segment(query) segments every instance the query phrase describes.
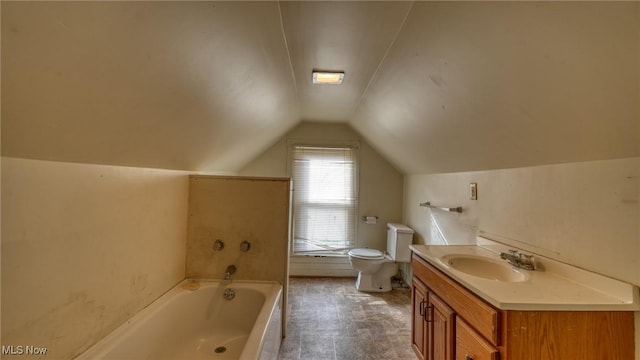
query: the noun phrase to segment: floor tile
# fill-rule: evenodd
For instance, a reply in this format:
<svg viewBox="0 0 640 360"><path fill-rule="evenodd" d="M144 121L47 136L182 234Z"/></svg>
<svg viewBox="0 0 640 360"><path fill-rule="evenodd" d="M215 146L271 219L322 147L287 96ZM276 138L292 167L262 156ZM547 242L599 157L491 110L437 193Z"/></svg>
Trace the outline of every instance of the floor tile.
<svg viewBox="0 0 640 360"><path fill-rule="evenodd" d="M399 288L387 293L365 293L355 290L355 278L291 278L289 283L287 335L280 349L279 360L323 360L390 359L415 360L410 341L411 321L411 294L409 288Z"/></svg>

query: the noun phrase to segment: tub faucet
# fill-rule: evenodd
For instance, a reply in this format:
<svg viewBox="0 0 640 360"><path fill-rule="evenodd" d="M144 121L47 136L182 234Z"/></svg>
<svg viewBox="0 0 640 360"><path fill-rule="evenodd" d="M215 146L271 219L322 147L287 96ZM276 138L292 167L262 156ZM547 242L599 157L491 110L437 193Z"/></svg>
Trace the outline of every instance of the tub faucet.
<svg viewBox="0 0 640 360"><path fill-rule="evenodd" d="M506 260L508 263L517 268L528 270L535 270L536 268L535 260L533 255L529 255L521 253L516 250L509 250L508 253L501 252L500 255L501 258Z"/></svg>
<svg viewBox="0 0 640 360"><path fill-rule="evenodd" d="M229 265L226 269L224 277L225 280L229 280L231 279L231 275L235 273L236 272L236 268L235 265Z"/></svg>

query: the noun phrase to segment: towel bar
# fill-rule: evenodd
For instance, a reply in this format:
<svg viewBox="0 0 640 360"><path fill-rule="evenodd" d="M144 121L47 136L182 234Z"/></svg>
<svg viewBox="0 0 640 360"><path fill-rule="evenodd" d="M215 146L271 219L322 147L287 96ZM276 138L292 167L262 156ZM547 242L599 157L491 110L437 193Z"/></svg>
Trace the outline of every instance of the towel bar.
<svg viewBox="0 0 640 360"><path fill-rule="evenodd" d="M451 212L455 212L462 213L463 211L462 207L444 207L433 205L429 202L426 202L418 204L422 207L426 207L438 209Z"/></svg>

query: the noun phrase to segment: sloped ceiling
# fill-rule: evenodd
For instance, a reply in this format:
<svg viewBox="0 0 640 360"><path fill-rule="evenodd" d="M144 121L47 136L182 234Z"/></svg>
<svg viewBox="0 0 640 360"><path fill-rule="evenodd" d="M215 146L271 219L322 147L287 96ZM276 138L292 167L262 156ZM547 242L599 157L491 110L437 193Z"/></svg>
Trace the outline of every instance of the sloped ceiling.
<svg viewBox="0 0 640 360"><path fill-rule="evenodd" d="M348 122L353 116L368 85L392 44L412 6L411 2L280 2L284 31L288 45L300 101L300 118L304 120L317 121L341 121ZM341 86L328 85L320 86L311 84L311 74L313 69L326 70L341 70L346 72L346 79Z"/></svg>
<svg viewBox="0 0 640 360"><path fill-rule="evenodd" d="M429 173L489 169L578 161L640 156L640 3L552 2L342 2L336 1L318 2L2 2L2 156L175 169L236 172L302 120L345 122L363 135L373 146L405 173ZM346 80L342 86L311 86L312 69L344 70Z"/></svg>
<svg viewBox="0 0 640 360"><path fill-rule="evenodd" d="M175 169L233 171L250 159L298 121L298 105L277 3L183 2L30 2L10 3L2 2L2 155L43 159Z"/></svg>

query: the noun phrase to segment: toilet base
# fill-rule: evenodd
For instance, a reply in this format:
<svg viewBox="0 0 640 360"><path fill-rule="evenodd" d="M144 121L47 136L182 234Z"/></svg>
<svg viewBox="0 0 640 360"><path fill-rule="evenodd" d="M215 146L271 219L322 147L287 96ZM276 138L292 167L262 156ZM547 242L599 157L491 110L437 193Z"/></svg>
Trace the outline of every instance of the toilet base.
<svg viewBox="0 0 640 360"><path fill-rule="evenodd" d="M381 270L373 274L366 274L359 271L356 283L356 290L363 292L388 292L392 290L391 277L397 273L397 264L391 263L384 264Z"/></svg>
<svg viewBox="0 0 640 360"><path fill-rule="evenodd" d="M373 279L373 275L359 273L356 283L356 290L363 292L388 292L392 290L391 283L391 278L386 279L386 281L379 279Z"/></svg>

